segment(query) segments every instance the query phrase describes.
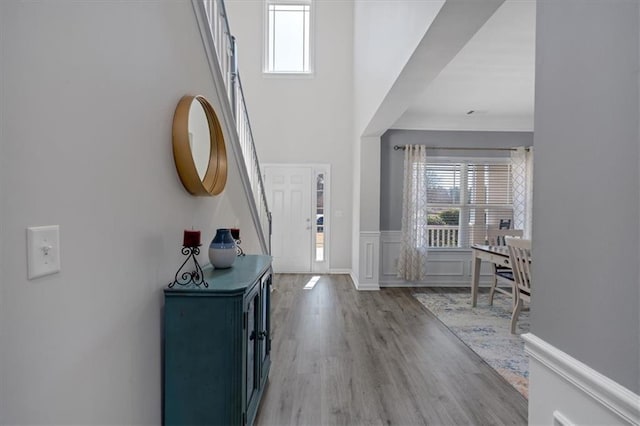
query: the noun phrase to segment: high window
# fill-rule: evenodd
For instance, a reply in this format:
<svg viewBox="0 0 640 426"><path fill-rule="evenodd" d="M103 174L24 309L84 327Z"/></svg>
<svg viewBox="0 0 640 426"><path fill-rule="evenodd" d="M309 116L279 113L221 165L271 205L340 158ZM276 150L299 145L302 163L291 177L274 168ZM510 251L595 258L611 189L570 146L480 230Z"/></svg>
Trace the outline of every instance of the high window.
<svg viewBox="0 0 640 426"><path fill-rule="evenodd" d="M269 73L297 73L308 74L312 73L311 34L311 13L312 5L311 0L266 0L267 16L266 28L267 32L265 39L265 61L264 72Z"/></svg>
<svg viewBox="0 0 640 426"><path fill-rule="evenodd" d="M437 163L417 164L413 167L426 167L427 187L428 240L430 247L450 248L455 247L466 248L473 244L485 244L488 228L509 227L513 221L513 209L511 175L511 165L507 161L474 159L462 161Z"/></svg>

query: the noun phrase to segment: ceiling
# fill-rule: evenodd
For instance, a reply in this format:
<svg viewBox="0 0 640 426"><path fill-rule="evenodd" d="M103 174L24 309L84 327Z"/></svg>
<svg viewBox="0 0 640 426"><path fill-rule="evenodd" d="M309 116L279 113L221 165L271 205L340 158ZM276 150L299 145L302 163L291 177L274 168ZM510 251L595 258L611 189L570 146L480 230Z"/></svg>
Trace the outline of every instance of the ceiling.
<svg viewBox="0 0 640 426"><path fill-rule="evenodd" d="M391 127L397 129L438 130L484 130L507 131L533 131L535 51L535 0L507 0L444 68Z"/></svg>

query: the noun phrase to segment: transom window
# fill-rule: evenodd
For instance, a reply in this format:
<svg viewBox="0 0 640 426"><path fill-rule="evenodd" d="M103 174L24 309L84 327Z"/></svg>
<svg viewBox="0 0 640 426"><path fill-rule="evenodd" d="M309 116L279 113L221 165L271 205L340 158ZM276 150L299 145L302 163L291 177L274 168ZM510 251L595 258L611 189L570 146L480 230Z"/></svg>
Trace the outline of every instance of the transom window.
<svg viewBox="0 0 640 426"><path fill-rule="evenodd" d="M311 54L311 0L290 1L286 0L266 0L267 10L265 61L264 72L269 73L301 73L308 74L312 73Z"/></svg>
<svg viewBox="0 0 640 426"><path fill-rule="evenodd" d="M429 247L449 248L453 247L466 248L473 244L484 244L487 237L487 229L508 226L513 222L513 203L511 177L511 165L508 161L478 159L443 163L430 163L414 166L425 169L416 172L425 172L427 177L427 193L428 235Z"/></svg>

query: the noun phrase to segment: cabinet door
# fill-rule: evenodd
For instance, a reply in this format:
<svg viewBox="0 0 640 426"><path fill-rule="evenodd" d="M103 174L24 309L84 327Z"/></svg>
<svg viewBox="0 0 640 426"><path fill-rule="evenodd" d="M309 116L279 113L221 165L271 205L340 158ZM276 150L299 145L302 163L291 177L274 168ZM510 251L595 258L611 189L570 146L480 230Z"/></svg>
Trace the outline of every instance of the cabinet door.
<svg viewBox="0 0 640 426"><path fill-rule="evenodd" d="M260 325L261 331L260 354L261 376L261 382L266 379L266 374L268 374L268 369L265 364L270 354L271 346L270 319L270 297L271 275L267 274L261 279L260 296L261 310L260 314L261 318Z"/></svg>
<svg viewBox="0 0 640 426"><path fill-rule="evenodd" d="M175 292L165 296L164 345L164 425L239 425L242 421L243 407L243 372L244 368L243 347L243 315L246 311L247 304L243 295L218 297L214 294L203 291L199 294L183 294Z"/></svg>
<svg viewBox="0 0 640 426"><path fill-rule="evenodd" d="M260 350L259 345L260 302L260 291L254 291L249 296L246 314L247 316L247 324L246 345L247 349L246 356L246 393L247 413L250 414L256 411L259 393L258 390L260 386L259 358Z"/></svg>

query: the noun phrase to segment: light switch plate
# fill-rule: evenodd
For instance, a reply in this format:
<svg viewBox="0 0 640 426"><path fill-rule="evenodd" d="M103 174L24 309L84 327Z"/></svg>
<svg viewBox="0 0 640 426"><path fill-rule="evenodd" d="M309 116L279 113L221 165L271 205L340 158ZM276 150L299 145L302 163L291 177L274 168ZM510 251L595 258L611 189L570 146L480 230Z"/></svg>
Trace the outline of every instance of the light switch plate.
<svg viewBox="0 0 640 426"><path fill-rule="evenodd" d="M59 272L60 268L59 225L53 225L51 226L45 226L31 227L27 228L28 279L32 279L43 276Z"/></svg>

